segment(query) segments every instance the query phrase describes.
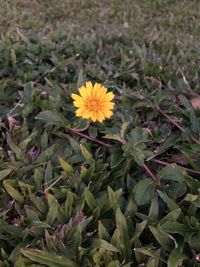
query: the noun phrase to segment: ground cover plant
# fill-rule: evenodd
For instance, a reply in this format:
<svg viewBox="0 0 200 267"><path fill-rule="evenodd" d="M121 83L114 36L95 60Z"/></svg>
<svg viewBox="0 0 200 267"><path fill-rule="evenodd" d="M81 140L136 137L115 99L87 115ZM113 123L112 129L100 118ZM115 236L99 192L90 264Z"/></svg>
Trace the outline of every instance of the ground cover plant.
<svg viewBox="0 0 200 267"><path fill-rule="evenodd" d="M200 266L200 215L199 211L200 165L199 157L200 153L199 68L199 22L200 7L198 1L130 1L101 1L29 1L17 0L15 4L10 1L1 3L0 27L1 31L0 56L0 246L0 266L48 266L53 267L70 266L106 266L111 267L126 266L168 267L185 266ZM73 104L72 94L79 94L78 89L88 81L100 83L115 95L113 115L105 120L95 121L76 116L76 108Z"/></svg>

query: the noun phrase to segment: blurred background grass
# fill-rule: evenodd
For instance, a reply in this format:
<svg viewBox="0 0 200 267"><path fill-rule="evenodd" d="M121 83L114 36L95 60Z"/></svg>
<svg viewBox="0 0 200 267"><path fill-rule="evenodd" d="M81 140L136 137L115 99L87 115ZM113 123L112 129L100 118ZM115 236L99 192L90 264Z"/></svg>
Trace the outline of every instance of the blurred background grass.
<svg viewBox="0 0 200 267"><path fill-rule="evenodd" d="M197 0L190 1L186 0L181 1L165 0L167 1L157 0L127 0L123 1L117 0L106 1L88 0L21 0L7 0L9 1L0 0L0 27L1 37L15 33L17 28L24 34L29 35L34 33L38 34L41 38L46 38L48 34L55 30L63 30L75 36L80 36L87 35L89 39L94 33L100 36L115 36L134 40L140 44L144 43L148 45L155 43L162 43L162 45L175 45L179 48L187 48L191 50L198 45L200 37L200 25L199 21L200 17L200 2Z"/></svg>

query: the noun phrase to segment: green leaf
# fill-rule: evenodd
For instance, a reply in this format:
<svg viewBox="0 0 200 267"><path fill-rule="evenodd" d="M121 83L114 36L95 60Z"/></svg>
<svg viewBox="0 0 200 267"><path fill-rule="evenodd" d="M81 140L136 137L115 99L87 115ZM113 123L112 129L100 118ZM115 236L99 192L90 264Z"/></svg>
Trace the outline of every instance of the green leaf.
<svg viewBox="0 0 200 267"><path fill-rule="evenodd" d="M119 201L122 191L122 189L119 189L119 190L115 192L108 186L108 197L113 209L114 209L115 212L119 206Z"/></svg>
<svg viewBox="0 0 200 267"><path fill-rule="evenodd" d="M84 191L84 195L86 202L89 207L91 211L95 210L97 206L97 203L95 199L89 189L86 187Z"/></svg>
<svg viewBox="0 0 200 267"><path fill-rule="evenodd" d="M69 220L72 214L72 210L73 206L72 208L73 202L73 195L69 190L67 193L67 199L65 203L65 215L67 220Z"/></svg>
<svg viewBox="0 0 200 267"><path fill-rule="evenodd" d="M22 254L34 262L36 262L40 264L44 264L45 266L52 267L78 267L78 265L69 259L62 256L61 256L43 251L34 249L22 249L21 252Z"/></svg>
<svg viewBox="0 0 200 267"><path fill-rule="evenodd" d="M140 181L136 184L133 190L134 197L138 205L143 205L147 204L152 200L155 190L155 185L153 181L147 178Z"/></svg>
<svg viewBox="0 0 200 267"><path fill-rule="evenodd" d="M170 180L179 182L183 182L185 180L185 176L187 175L186 171L181 167L176 164L171 164L171 165L164 167L158 174L159 178L165 180Z"/></svg>
<svg viewBox="0 0 200 267"><path fill-rule="evenodd" d="M182 212L180 208L176 209L175 209L170 212L160 220L159 225L161 225L165 223L166 222L176 222L181 214Z"/></svg>
<svg viewBox="0 0 200 267"><path fill-rule="evenodd" d="M125 217L119 208L118 208L115 215L116 215L116 224L119 229L120 235L120 239L121 241L119 245L121 246L123 255L125 259L126 262L130 260L131 259L132 251L130 243L130 240L128 231L128 227L127 222Z"/></svg>
<svg viewBox="0 0 200 267"><path fill-rule="evenodd" d="M166 194L159 190L157 190L158 193L162 200L166 203L170 210L179 209L179 207L173 200L169 198Z"/></svg>
<svg viewBox="0 0 200 267"><path fill-rule="evenodd" d="M49 160L47 164L47 166L45 172L45 183L46 183L50 182L53 178L53 174L51 161Z"/></svg>
<svg viewBox="0 0 200 267"><path fill-rule="evenodd" d="M83 156L91 165L94 161L91 154L86 148L84 145L80 144L81 151L83 155Z"/></svg>
<svg viewBox="0 0 200 267"><path fill-rule="evenodd" d="M139 238L143 231L146 227L147 223L147 220L142 221L141 223L137 223L136 226L134 235L131 241L131 243L135 241L135 240Z"/></svg>
<svg viewBox="0 0 200 267"><path fill-rule="evenodd" d="M57 216L58 210L58 204L57 200L53 199L51 202L51 203L46 219L46 223L50 225L52 225Z"/></svg>
<svg viewBox="0 0 200 267"><path fill-rule="evenodd" d="M81 67L78 74L77 86L78 88L82 85L83 85L84 80L83 67Z"/></svg>
<svg viewBox="0 0 200 267"><path fill-rule="evenodd" d="M135 251L143 254L144 255L155 258L156 259L164 263L166 263L166 262L163 258L159 256L157 252L153 251L148 248L143 248L144 247L140 248L135 248Z"/></svg>
<svg viewBox="0 0 200 267"><path fill-rule="evenodd" d="M98 235L100 239L109 240L110 240L110 235L109 233L101 221L99 219L98 224Z"/></svg>
<svg viewBox="0 0 200 267"><path fill-rule="evenodd" d="M120 267L120 264L118 260L116 260L111 262L106 266L109 267Z"/></svg>
<svg viewBox="0 0 200 267"><path fill-rule="evenodd" d="M120 142L122 141L122 138L119 133L108 133L110 134L106 134L103 138L112 140L116 140Z"/></svg>
<svg viewBox="0 0 200 267"><path fill-rule="evenodd" d="M24 264L26 264L25 260L26 259L21 256L19 256L14 265L14 267L26 267L26 265Z"/></svg>
<svg viewBox="0 0 200 267"><path fill-rule="evenodd" d="M159 204L157 195L153 197L150 207L148 216L151 220L155 221L157 219L159 211Z"/></svg>
<svg viewBox="0 0 200 267"><path fill-rule="evenodd" d="M180 247L178 247L172 250L172 251L169 256L167 263L167 267L177 267L182 266L183 261L186 257L183 253L183 249L181 245Z"/></svg>
<svg viewBox="0 0 200 267"><path fill-rule="evenodd" d="M149 226L150 231L151 231L155 238L159 243L162 247L168 251L170 251L172 247L173 244L171 240L165 232L155 227L151 226Z"/></svg>
<svg viewBox="0 0 200 267"><path fill-rule="evenodd" d="M14 187L10 185L8 180L5 180L3 183L5 189L11 197L21 203L25 202L24 201L24 197L22 196L23 195L18 192L20 191L17 191Z"/></svg>
<svg viewBox="0 0 200 267"><path fill-rule="evenodd" d="M59 162L64 171L67 176L71 176L73 173L73 168L70 164L60 157L58 157Z"/></svg>
<svg viewBox="0 0 200 267"><path fill-rule="evenodd" d="M35 118L36 120L40 120L46 122L47 125L52 125L63 126L64 128L69 127L69 123L62 115L55 111L49 110L45 110L47 111L43 111L38 114Z"/></svg>
<svg viewBox="0 0 200 267"><path fill-rule="evenodd" d="M159 262L158 259L152 258L150 259L149 259L146 265L146 267L158 267Z"/></svg>
<svg viewBox="0 0 200 267"><path fill-rule="evenodd" d="M99 239L96 238L92 239L92 247L99 248L110 251L115 252L119 252L119 250L114 246L106 241L102 239Z"/></svg>
<svg viewBox="0 0 200 267"><path fill-rule="evenodd" d="M166 222L162 224L162 228L165 232L172 233L178 233L182 235L183 236L185 236L188 231L190 231L186 225L176 222Z"/></svg>
<svg viewBox="0 0 200 267"><path fill-rule="evenodd" d="M10 174L13 170L11 169L3 169L5 170L1 170L0 173L0 180L2 180Z"/></svg>

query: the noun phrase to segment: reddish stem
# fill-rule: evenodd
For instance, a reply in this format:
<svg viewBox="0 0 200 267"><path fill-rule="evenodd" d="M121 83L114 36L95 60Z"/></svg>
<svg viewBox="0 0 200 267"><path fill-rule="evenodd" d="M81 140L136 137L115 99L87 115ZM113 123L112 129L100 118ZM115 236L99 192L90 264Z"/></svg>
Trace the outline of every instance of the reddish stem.
<svg viewBox="0 0 200 267"><path fill-rule="evenodd" d="M159 112L166 118L174 125L178 128L181 132L186 133L186 130L182 127L175 121L169 116L158 106L156 107ZM193 137L191 137L194 142L198 144L199 144L199 141Z"/></svg>
<svg viewBox="0 0 200 267"><path fill-rule="evenodd" d="M153 162L154 162L160 165L167 166L168 166L174 163L168 163L160 160L154 159L149 160ZM195 170L184 167L177 164L177 165L181 167L186 171L189 173L198 174L200 174L200 171L199 170Z"/></svg>
<svg viewBox="0 0 200 267"><path fill-rule="evenodd" d="M87 136L89 135L84 134L81 132L80 132L73 128L70 128L69 131L78 136L83 137L89 140L97 143L104 146L109 147L109 145L104 142L93 137Z"/></svg>
<svg viewBox="0 0 200 267"><path fill-rule="evenodd" d="M143 166L146 172L157 185L160 186L160 182L154 175L147 165L144 163Z"/></svg>

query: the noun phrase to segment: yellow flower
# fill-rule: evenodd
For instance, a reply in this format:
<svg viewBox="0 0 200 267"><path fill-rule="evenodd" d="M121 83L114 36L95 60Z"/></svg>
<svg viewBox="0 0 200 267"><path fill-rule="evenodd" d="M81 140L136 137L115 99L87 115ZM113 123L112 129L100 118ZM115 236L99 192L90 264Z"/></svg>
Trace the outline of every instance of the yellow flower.
<svg viewBox="0 0 200 267"><path fill-rule="evenodd" d="M80 95L75 94L71 94L71 98L72 97L74 101L73 102L74 106L78 108L76 111L76 115L77 117L81 117L86 119L90 119L94 122L97 121L102 122L104 119L109 118L113 115L112 109L114 109L114 103L111 102L112 99L113 101L114 95L112 92L107 92L107 88L106 88L102 85L96 82L94 86L93 86L91 82L86 82L86 86L83 86L78 89L80 93Z"/></svg>

